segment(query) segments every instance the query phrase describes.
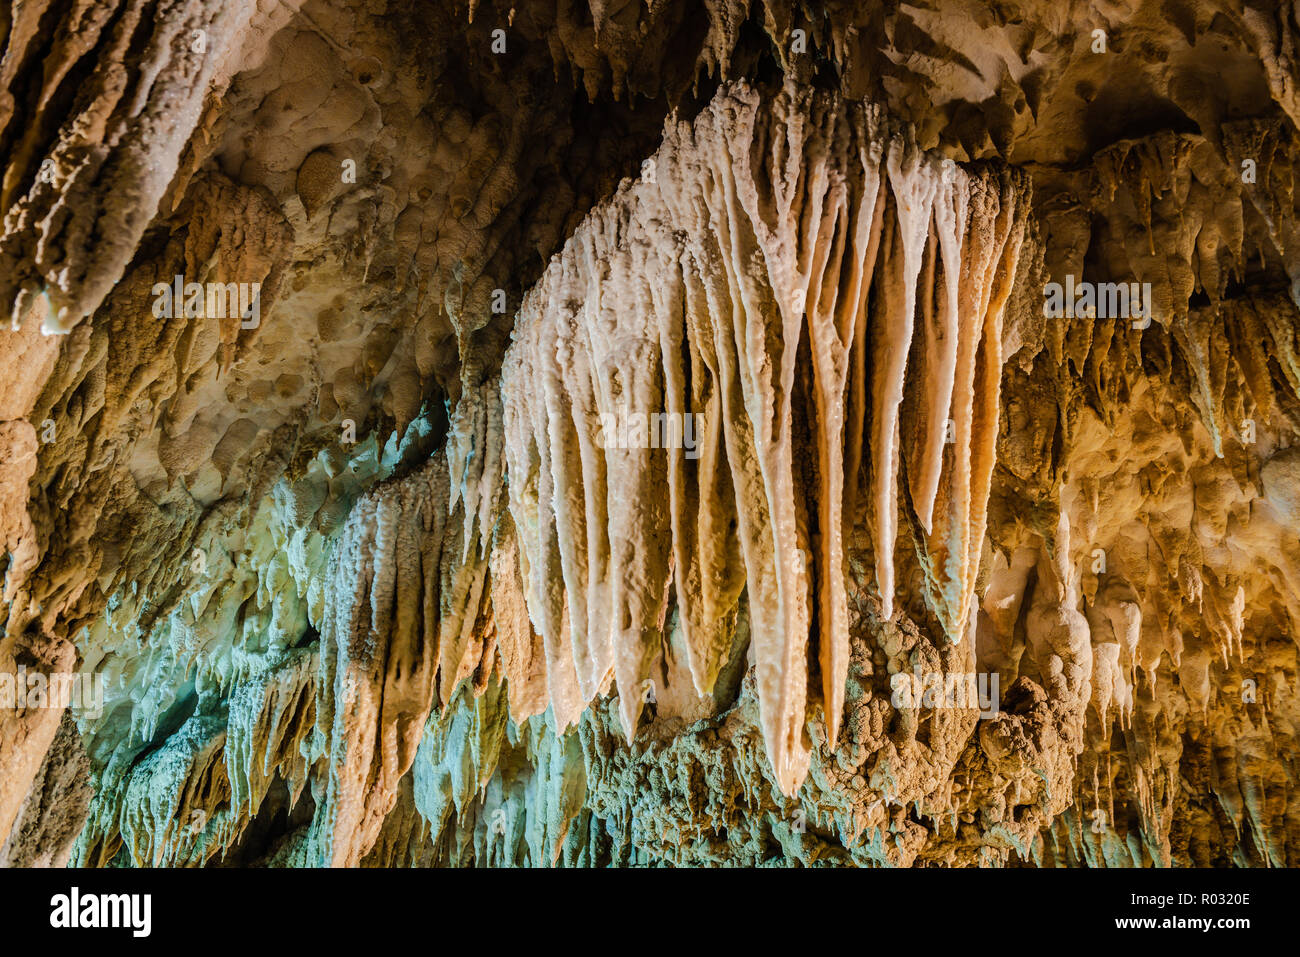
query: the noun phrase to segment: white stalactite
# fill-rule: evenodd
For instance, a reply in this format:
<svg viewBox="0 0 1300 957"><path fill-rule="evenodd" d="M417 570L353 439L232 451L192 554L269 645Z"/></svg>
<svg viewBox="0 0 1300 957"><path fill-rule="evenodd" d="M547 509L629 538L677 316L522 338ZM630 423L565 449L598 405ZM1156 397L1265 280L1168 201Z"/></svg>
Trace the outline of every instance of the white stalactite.
<svg viewBox="0 0 1300 957"><path fill-rule="evenodd" d="M814 620L827 730L838 735L848 663L845 537L857 523L862 461L869 462L877 575L885 614L892 614L899 471L904 464L925 540L929 596L950 638L959 641L970 620L996 428L1001 315L1020 247L1012 212L1025 191L1022 180L963 169L918 152L871 108L791 89L766 99L744 85L725 88L692 124L670 122L648 178L628 184L585 220L523 303L502 375L507 479L528 608L546 649L549 691L560 729L614 679L625 736L632 738L672 597L678 606L696 690L710 693L729 646L725 620L747 587L764 736L776 779L788 795L797 790L808 768L808 641ZM691 446L663 426L692 415ZM903 421L909 389L922 398L916 420Z"/></svg>

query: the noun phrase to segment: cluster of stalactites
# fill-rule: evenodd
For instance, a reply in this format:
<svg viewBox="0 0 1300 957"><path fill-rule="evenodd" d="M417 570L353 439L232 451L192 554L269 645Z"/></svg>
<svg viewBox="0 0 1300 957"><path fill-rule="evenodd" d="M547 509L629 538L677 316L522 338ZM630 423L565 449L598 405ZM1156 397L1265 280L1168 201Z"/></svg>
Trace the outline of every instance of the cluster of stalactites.
<svg viewBox="0 0 1300 957"><path fill-rule="evenodd" d="M470 505L462 488L455 506L446 459L441 451L424 467L400 479L382 483L356 503L331 557L326 592L316 707L316 728L329 743L331 771L324 801L313 822L313 860L334 865L354 866L375 843L386 816L397 802L399 782L411 766L431 709L450 699L456 687L468 677L480 692L495 654L494 631L482 618L488 563L477 546L474 520L460 505Z"/></svg>
<svg viewBox="0 0 1300 957"><path fill-rule="evenodd" d="M891 615L901 487L921 532L927 598L952 641L968 630L996 438L1002 314L1019 253L1027 204L1025 181L1006 172L970 171L918 152L871 107L791 87L771 96L737 85L724 87L693 123L672 123L641 176L587 218L524 301L502 375L507 482L529 615L544 644L549 694L559 728L573 724L584 705L616 683L625 733L632 734L674 599L697 692L709 694L729 651L728 616L747 589L766 749L781 790L793 794L807 771L807 644L815 615L828 735L838 735L849 656L844 540L861 514L872 534L881 602Z"/></svg>

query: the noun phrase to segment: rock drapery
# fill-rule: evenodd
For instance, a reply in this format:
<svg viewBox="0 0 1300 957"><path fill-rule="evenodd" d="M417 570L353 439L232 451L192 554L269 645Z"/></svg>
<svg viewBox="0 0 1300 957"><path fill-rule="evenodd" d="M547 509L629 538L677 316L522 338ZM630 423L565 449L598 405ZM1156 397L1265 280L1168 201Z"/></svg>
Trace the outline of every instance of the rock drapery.
<svg viewBox="0 0 1300 957"><path fill-rule="evenodd" d="M103 681L100 708L0 702L0 860L12 865L853 864L1295 864L1300 828L1295 791L1300 500L1295 48L1296 14L1253 3L887 4L424 5L127 1L17 4L0 14L0 291L12 324L0 353L0 515L6 571L0 674L87 674ZM157 307L157 287L176 278L260 289L258 313ZM1095 297L1049 315L1044 291L1067 280Z"/></svg>
<svg viewBox="0 0 1300 957"><path fill-rule="evenodd" d="M998 377L977 369L999 369L1002 312L1017 261L1016 204L1026 202L1024 185L923 157L901 136L886 138L874 111L787 92L767 102L745 88L721 90L691 128L671 126L646 178L587 219L524 301L501 381L512 514L529 578L529 607L548 648L548 681L558 726L567 728L615 676L624 734L632 739L667 613L670 580L694 688L710 695L727 652L725 622L747 592L766 746L783 792L796 792L809 762L803 726L809 632L816 605L828 741L837 739L850 654L843 540L846 483L869 505L884 617L891 617L900 457L923 529L928 589L949 640L960 641L968 626L993 457L991 421L996 420ZM616 447L619 420L660 415L691 427L698 449ZM899 418L918 298L923 299L916 386L930 400L915 418ZM795 432L812 435L816 475L795 475ZM795 394L795 377L812 383L813 396Z"/></svg>

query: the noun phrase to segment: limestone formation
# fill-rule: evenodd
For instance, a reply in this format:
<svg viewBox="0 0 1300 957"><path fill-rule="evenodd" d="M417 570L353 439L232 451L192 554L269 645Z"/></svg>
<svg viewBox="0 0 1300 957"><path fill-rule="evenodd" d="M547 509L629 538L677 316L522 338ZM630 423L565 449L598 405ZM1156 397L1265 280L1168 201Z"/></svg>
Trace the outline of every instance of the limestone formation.
<svg viewBox="0 0 1300 957"><path fill-rule="evenodd" d="M413 3L35 0L0 10L0 523L4 576L0 662L0 861L10 866L1009 866L1290 865L1300 863L1296 754L1300 704L1300 220L1296 192L1300 12L1265 0L849 2L845 0Z"/></svg>

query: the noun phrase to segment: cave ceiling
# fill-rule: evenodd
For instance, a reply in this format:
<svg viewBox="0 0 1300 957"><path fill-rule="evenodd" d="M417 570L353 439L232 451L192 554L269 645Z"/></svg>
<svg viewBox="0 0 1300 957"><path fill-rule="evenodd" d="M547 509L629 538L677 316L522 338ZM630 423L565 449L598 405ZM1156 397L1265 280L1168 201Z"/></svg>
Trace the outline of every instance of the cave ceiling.
<svg viewBox="0 0 1300 957"><path fill-rule="evenodd" d="M450 2L319 0L15 0L0 12L0 558L0 861L11 866L429 865L1286 866L1300 863L1300 677L1300 230L1293 175L1300 158L1300 5L1253 0L802 2L721 0ZM52 676L38 701L30 676L75 675L86 700L56 703Z"/></svg>

